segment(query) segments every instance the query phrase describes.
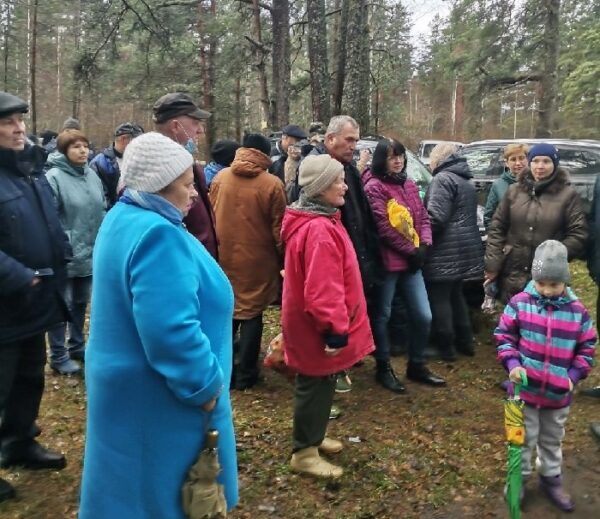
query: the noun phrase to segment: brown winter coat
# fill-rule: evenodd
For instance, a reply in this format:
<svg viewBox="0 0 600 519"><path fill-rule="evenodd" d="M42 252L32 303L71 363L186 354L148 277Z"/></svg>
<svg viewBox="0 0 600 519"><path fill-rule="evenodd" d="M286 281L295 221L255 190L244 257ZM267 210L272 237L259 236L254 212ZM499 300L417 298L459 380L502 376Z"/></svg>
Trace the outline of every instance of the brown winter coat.
<svg viewBox="0 0 600 519"><path fill-rule="evenodd" d="M283 184L279 178L268 173L267 169L271 162L269 157L256 149L242 147L237 150L235 158L230 167L219 172L210 185L210 198L215 214L217 235L219 243L219 262L232 284L235 297L234 319L246 320L255 317L264 311L266 307L278 298L280 283L280 270L282 266L282 244L280 234L282 218L287 203Z"/></svg>
<svg viewBox="0 0 600 519"><path fill-rule="evenodd" d="M550 239L561 241L567 248L570 260L579 257L583 254L588 234L586 219L580 197L569 184L568 172L558 167L556 175L548 184L534 189L532 173L527 169L515 184L511 185L499 205L493 217L489 230L486 249L485 262L485 272L498 273L498 278L501 298L506 302L514 295L522 290L531 277L530 271L535 250L543 241Z"/></svg>

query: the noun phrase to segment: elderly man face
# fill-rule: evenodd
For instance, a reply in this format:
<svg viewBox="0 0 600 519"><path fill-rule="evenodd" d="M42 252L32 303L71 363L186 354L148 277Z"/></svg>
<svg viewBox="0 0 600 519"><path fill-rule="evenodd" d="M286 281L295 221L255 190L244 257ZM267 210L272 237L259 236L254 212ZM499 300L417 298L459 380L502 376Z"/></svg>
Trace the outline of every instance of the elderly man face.
<svg viewBox="0 0 600 519"><path fill-rule="evenodd" d="M16 151L20 151L24 149L26 140L24 117L22 113L14 113L0 117L0 148L7 149L11 149Z"/></svg>
<svg viewBox="0 0 600 519"><path fill-rule="evenodd" d="M359 140L359 129L354 127L349 122L343 126L339 132L326 134L325 139L325 146L329 154L334 158L341 162L346 164L351 162L353 158L353 154L358 140Z"/></svg>

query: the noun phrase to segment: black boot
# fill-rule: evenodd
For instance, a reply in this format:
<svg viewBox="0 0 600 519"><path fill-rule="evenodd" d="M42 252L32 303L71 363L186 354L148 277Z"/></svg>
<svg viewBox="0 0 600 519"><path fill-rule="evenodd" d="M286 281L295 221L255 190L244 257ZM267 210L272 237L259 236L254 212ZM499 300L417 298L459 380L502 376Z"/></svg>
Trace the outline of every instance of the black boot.
<svg viewBox="0 0 600 519"><path fill-rule="evenodd" d="M401 393L405 393L406 389L397 378L389 361L376 360L376 373L375 378L377 382L385 388L393 392L401 394Z"/></svg>
<svg viewBox="0 0 600 519"><path fill-rule="evenodd" d="M434 374L423 364L419 363L420 364L411 363L409 362L407 366L407 373L406 371L407 378L413 381L422 383L433 386L442 386L446 384L444 379Z"/></svg>
<svg viewBox="0 0 600 519"><path fill-rule="evenodd" d="M0 467L7 468L17 466L21 466L27 469L37 470L40 469L47 469L62 470L66 465L66 461L63 454L46 449L34 440L23 442L15 442L8 445L3 445L0 455Z"/></svg>
<svg viewBox="0 0 600 519"><path fill-rule="evenodd" d="M15 491L13 487L8 482L1 478L0 479L0 503L8 499L15 497Z"/></svg>

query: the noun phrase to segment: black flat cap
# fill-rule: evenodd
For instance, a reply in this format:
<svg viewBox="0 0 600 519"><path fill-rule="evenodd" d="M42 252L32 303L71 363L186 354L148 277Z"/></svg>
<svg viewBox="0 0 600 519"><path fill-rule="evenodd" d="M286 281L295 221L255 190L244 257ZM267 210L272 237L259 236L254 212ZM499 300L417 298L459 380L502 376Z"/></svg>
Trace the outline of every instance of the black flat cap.
<svg viewBox="0 0 600 519"><path fill-rule="evenodd" d="M118 126L115 131L115 137L123 135L130 135L134 138L144 133L143 128L135 123L127 122Z"/></svg>
<svg viewBox="0 0 600 519"><path fill-rule="evenodd" d="M282 130L282 134L300 139L306 139L307 137L306 133L299 126L295 125L288 125L284 127L283 126Z"/></svg>
<svg viewBox="0 0 600 519"><path fill-rule="evenodd" d="M29 107L27 103L21 99L11 94L1 91L0 92L0 117L5 117L11 115L15 113L26 113L29 111Z"/></svg>
<svg viewBox="0 0 600 519"><path fill-rule="evenodd" d="M199 120L203 120L208 119L211 115L209 112L199 109L188 94L176 92L166 94L157 100L153 107L153 121L157 123L162 123L178 116L184 115Z"/></svg>

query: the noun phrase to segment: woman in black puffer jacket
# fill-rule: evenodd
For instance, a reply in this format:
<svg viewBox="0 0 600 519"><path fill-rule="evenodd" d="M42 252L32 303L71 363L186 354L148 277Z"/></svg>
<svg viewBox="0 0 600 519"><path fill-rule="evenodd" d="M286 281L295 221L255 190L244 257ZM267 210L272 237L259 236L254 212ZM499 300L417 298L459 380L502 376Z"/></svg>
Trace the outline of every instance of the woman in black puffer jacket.
<svg viewBox="0 0 600 519"><path fill-rule="evenodd" d="M455 360L455 349L464 354L470 356L474 354L472 329L467 306L463 293L463 280L482 277L484 250L477 223L477 199L471 172L465 158L456 155L457 147L449 144L439 144L432 150L430 163L433 174L433 179L425 198L425 203L431 223L433 236L433 244L429 252L423 272L426 281L432 315L432 335L435 339L444 360Z"/></svg>

